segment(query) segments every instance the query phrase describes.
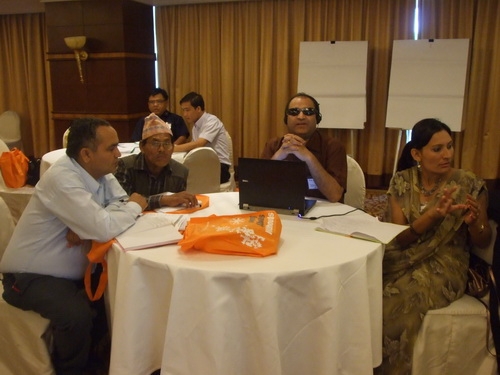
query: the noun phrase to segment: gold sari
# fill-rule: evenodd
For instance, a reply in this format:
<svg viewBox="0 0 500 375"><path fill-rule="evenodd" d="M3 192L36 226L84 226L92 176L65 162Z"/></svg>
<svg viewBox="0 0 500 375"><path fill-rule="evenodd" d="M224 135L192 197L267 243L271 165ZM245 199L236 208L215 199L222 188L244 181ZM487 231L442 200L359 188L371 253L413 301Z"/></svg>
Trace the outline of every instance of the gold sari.
<svg viewBox="0 0 500 375"><path fill-rule="evenodd" d="M411 374L413 347L424 316L428 310L445 307L463 295L466 286L469 255L468 233L462 210L457 210L449 214L417 240L405 248L401 248L396 239L386 246L383 263L383 292L384 334L382 374ZM417 167L413 167L397 173L392 178L388 192L399 204L410 224L427 211L428 207L432 207L442 195L438 192L425 207L421 206ZM465 203L467 193L476 198L480 192L485 191L484 181L478 178L472 172L456 169L443 186L449 188L455 186L460 187L452 194L456 203Z"/></svg>

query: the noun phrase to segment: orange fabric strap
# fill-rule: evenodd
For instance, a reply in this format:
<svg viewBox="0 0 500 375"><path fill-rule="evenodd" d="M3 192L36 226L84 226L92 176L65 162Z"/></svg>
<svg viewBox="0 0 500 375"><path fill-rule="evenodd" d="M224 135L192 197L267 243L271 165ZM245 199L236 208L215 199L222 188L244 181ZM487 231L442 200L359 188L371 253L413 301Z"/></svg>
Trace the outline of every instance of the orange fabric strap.
<svg viewBox="0 0 500 375"><path fill-rule="evenodd" d="M107 242L103 243L92 241L92 246L90 250L87 255L89 262L85 273L84 280L85 289L88 297L91 301L95 301L99 300L102 296L107 285L108 278L107 265L105 258L106 253L111 247L115 240L113 239ZM91 281L91 276L93 264L102 263L102 272L99 279L99 283L96 289L95 294L92 290Z"/></svg>

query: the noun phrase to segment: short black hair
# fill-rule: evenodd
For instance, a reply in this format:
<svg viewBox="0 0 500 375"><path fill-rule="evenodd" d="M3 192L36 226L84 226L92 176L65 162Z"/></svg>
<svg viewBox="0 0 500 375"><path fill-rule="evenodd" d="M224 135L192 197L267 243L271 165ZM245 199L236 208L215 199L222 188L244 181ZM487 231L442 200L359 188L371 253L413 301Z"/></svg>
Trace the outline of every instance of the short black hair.
<svg viewBox="0 0 500 375"><path fill-rule="evenodd" d="M161 88L157 87L152 90L148 97L155 96L159 94L160 94L163 96L164 100L168 100L169 98L168 92L165 90Z"/></svg>
<svg viewBox="0 0 500 375"><path fill-rule="evenodd" d="M112 126L109 122L105 120L97 118L80 118L72 121L69 130L66 153L70 158L77 159L81 149L86 147L95 151L98 145L96 141L97 137L97 128L101 126Z"/></svg>
<svg viewBox="0 0 500 375"><path fill-rule="evenodd" d="M200 107L204 112L205 108L205 105L203 97L199 94L195 92L191 92L187 94L180 100L180 104L187 102L191 102L190 103L193 107L194 108Z"/></svg>

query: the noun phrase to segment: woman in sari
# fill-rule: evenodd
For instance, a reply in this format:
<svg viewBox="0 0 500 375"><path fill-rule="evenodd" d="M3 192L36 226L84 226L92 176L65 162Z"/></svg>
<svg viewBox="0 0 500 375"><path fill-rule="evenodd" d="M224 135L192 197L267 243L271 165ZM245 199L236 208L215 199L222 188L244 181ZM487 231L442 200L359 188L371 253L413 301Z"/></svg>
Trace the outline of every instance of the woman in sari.
<svg viewBox="0 0 500 375"><path fill-rule="evenodd" d="M423 318L428 310L445 307L462 296L466 286L470 245L486 247L492 234L487 215L488 195L483 181L471 172L451 167L454 152L450 127L435 119L423 119L413 127L411 141L406 145L398 165L398 171L392 178L388 192L389 201L387 211L388 221L409 226L386 247L383 263L383 303L384 323L383 362L381 368L383 374L411 374L413 349Z"/></svg>

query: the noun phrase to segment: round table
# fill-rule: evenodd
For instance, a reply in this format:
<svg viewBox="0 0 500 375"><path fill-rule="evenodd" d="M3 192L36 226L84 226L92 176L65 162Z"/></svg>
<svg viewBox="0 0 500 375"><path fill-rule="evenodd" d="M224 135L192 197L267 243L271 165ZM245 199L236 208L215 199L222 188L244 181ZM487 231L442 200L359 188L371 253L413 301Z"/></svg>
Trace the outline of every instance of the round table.
<svg viewBox="0 0 500 375"><path fill-rule="evenodd" d="M271 375L286 374L370 374L381 361L382 325L382 267L383 245L377 243L316 231L319 223L287 215L280 215L283 225L279 250L276 255L263 258L210 254L197 251L180 252L178 244L123 253L116 244L108 254L108 295L112 324L112 347L110 372L125 375L147 374L160 367L165 374ZM211 206L190 215L198 216L249 213L238 208L238 192L208 194ZM348 212L352 207L326 202L318 202L309 215L318 216L324 214Z"/></svg>

